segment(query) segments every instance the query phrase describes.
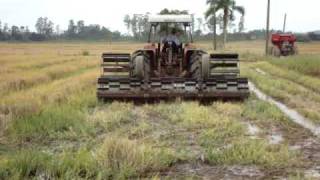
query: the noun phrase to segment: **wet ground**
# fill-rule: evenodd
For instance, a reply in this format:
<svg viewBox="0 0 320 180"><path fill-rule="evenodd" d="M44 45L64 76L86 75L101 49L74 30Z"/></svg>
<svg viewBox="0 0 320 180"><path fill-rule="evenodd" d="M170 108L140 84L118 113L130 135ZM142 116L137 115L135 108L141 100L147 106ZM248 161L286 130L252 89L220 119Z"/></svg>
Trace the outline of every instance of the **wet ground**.
<svg viewBox="0 0 320 180"><path fill-rule="evenodd" d="M193 161L180 162L174 165L167 171L161 173L161 177L166 177L178 179L192 178L193 179L240 179L286 179L320 179L320 141L319 136L320 134L319 127L314 124L309 120L294 110L289 108L284 104L268 96L262 92L251 83L250 84L251 90L258 98L271 104L279 108L292 122L297 124L301 131L292 131L270 124L264 128L260 125L249 121L243 121L243 123L247 128L247 136L251 139L267 139L268 143L272 145L282 144L286 144L289 146L289 150L296 151L301 155L301 164L299 167L295 167L282 169L267 169L260 166L234 165L227 165L223 166L219 165L209 165L202 157L201 150L196 150L197 154L197 158ZM202 149L195 146L194 138L190 138L192 142L189 143L194 149ZM185 132L184 136L188 136L189 132ZM308 129L305 132L304 129Z"/></svg>
<svg viewBox="0 0 320 180"><path fill-rule="evenodd" d="M315 125L317 124L312 123L312 121L304 117L296 111L295 110L288 107L284 104L279 101L277 101L271 97L265 94L261 91L251 82L249 82L249 86L251 91L260 99L264 101L266 101L276 106L293 121L303 127L311 131L314 135L319 136L320 136L320 126Z"/></svg>

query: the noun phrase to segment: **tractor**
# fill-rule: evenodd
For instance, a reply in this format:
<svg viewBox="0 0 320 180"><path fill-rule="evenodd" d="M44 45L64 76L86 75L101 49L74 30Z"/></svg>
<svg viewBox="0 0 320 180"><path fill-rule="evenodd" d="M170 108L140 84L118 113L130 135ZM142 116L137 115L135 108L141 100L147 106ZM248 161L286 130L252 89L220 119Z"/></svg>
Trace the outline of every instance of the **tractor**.
<svg viewBox="0 0 320 180"><path fill-rule="evenodd" d="M270 55L277 56L275 57L285 56L294 55L298 54L298 49L296 45L296 36L292 34L276 33L271 35L271 41L273 45L270 50Z"/></svg>
<svg viewBox="0 0 320 180"><path fill-rule="evenodd" d="M132 54L126 53L116 53L108 52L102 54L101 75L98 79L97 92L97 99L106 101L121 100L129 101L166 100L179 98L184 99L212 100L217 99L246 99L249 95L248 78L239 77L240 72L239 67L239 58L238 54L209 54L203 50L199 49L194 45L191 31L192 19L191 15L156 15L148 17L148 23L150 27L148 42L142 49L134 51ZM177 39L182 40L179 44Z"/></svg>

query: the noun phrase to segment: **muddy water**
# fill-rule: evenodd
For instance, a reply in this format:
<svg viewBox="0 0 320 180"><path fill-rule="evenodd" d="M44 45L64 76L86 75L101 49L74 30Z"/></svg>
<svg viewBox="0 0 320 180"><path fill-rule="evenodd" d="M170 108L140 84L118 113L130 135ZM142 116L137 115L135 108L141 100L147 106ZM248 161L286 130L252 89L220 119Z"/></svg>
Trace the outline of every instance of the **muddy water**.
<svg viewBox="0 0 320 180"><path fill-rule="evenodd" d="M273 134L267 139L269 139L269 143L272 144L279 144L284 141L283 136L280 134Z"/></svg>
<svg viewBox="0 0 320 180"><path fill-rule="evenodd" d="M320 166L316 166L318 167L315 167L309 170L305 171L305 176L308 178L316 179L320 179Z"/></svg>
<svg viewBox="0 0 320 180"><path fill-rule="evenodd" d="M318 126L317 126L308 119L304 117L296 111L292 109L291 109L284 104L280 102L275 100L271 97L268 96L261 91L251 82L249 82L250 91L251 91L260 99L264 101L266 101L276 106L291 119L291 120L305 128L310 130L314 135L319 136L320 136L320 127Z"/></svg>
<svg viewBox="0 0 320 180"><path fill-rule="evenodd" d="M247 125L248 135L255 136L260 132L260 129L256 126L252 124L248 123L244 123Z"/></svg>

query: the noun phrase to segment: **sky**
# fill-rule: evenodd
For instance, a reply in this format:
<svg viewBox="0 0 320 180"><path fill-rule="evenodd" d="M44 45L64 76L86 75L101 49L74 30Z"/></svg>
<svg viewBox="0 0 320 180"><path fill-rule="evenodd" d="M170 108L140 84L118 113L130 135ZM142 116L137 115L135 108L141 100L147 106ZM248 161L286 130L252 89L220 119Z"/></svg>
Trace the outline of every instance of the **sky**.
<svg viewBox="0 0 320 180"><path fill-rule="evenodd" d="M79 20L83 20L88 24L99 24L114 30L118 30L124 33L127 32L123 22L123 17L127 14L131 15L136 14L142 14L149 12L152 14L156 14L164 8L186 10L198 17L202 17L207 7L206 0L111 0L23 0L0 0L0 21L13 25L19 25L28 26L32 31L38 17L47 17L55 23L60 25L60 29L66 29L70 19ZM271 0L271 29L282 29L284 13L288 13L287 27L287 31L304 32L316 30L320 30L320 15L319 10L320 4L320 0L304 0L305 4L295 0ZM248 30L265 28L266 23L266 6L267 0L237 0L237 5L244 6L246 10L245 23L245 29Z"/></svg>

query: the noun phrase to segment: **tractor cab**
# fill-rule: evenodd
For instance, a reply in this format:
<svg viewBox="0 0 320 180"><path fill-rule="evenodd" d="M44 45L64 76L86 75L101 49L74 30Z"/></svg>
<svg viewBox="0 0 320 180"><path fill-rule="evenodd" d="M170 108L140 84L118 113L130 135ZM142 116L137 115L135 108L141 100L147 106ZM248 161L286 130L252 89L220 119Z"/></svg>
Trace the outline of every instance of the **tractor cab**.
<svg viewBox="0 0 320 180"><path fill-rule="evenodd" d="M184 61L185 50L191 47L190 45L193 41L192 37L191 28L192 19L191 15L156 15L154 16L150 16L148 21L150 25L150 29L148 39L148 43L151 43L145 47L147 49L151 47L156 47L156 52L159 69L166 69L160 73L170 76L172 75L176 76L180 76L183 72L184 66L188 63Z"/></svg>

